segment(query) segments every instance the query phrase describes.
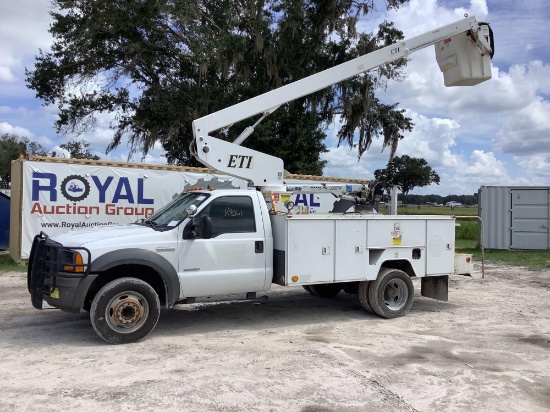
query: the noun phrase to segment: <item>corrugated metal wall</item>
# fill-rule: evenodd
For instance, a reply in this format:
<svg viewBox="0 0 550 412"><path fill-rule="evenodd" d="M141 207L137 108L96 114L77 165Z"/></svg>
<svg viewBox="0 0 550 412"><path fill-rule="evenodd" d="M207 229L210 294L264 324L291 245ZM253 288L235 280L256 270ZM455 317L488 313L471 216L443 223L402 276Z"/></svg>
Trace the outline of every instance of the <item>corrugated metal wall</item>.
<svg viewBox="0 0 550 412"><path fill-rule="evenodd" d="M483 221L484 233L483 245L487 248L494 249L510 249L510 233L511 221L510 210L511 206L510 187L483 186L479 189L478 208L478 214Z"/></svg>
<svg viewBox="0 0 550 412"><path fill-rule="evenodd" d="M550 202L542 205L546 211L547 220L541 217L541 205L531 206L527 200L527 207L522 206L520 220L536 223L537 227L532 230L533 233L527 233L524 229L520 229L518 223L518 215L514 219L513 208L518 209L518 200L513 199L513 194L521 193L524 198L530 198L534 200L541 197L541 192L550 194L550 187L490 186L482 186L479 190L478 214L483 221L484 229L484 236L483 243L486 248L493 249L510 249L514 248L514 239L517 244L515 248L543 249L550 249L550 231L548 227L550 223ZM518 242L518 238L536 238L538 242ZM514 222L518 227L514 228ZM533 216L530 216L531 211Z"/></svg>

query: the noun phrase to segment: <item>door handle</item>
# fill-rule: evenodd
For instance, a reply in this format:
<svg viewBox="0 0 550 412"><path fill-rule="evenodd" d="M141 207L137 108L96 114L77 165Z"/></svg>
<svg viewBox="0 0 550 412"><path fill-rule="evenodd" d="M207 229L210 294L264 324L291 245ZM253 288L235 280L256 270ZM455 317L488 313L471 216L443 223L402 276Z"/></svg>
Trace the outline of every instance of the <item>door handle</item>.
<svg viewBox="0 0 550 412"><path fill-rule="evenodd" d="M264 251L264 242L262 241L255 241L255 253L263 253Z"/></svg>

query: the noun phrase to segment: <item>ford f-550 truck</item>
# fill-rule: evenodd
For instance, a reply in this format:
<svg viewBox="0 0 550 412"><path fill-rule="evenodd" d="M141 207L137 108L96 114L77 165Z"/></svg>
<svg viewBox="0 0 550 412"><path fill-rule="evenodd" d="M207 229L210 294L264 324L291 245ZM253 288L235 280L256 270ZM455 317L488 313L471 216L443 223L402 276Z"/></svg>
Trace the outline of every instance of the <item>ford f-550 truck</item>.
<svg viewBox="0 0 550 412"><path fill-rule="evenodd" d="M308 214L288 202L283 212L274 206L276 197L289 191L315 192L336 190L322 185L289 188L283 183L283 160L240 146L255 127L248 128L233 143L213 138L209 133L256 114L263 115L256 124L283 104L432 44L436 44L436 55L447 85L474 85L491 77L490 62L493 47L489 26L467 18L414 38L382 49L194 121L194 150L197 158L212 169L246 179L256 190L196 190L183 193L151 217L130 225L83 230L48 237L44 232L36 236L29 256L28 285L33 305L40 309L44 303L68 311L88 310L94 328L100 337L111 343L135 342L147 336L157 324L161 307L184 309L197 305L201 297L235 295L246 301L257 299L256 293L268 291L273 283L285 286L301 286L314 295L331 297L343 290L357 295L363 308L386 318L402 316L410 310L414 296L413 277L421 278L421 295L447 300L448 276L454 274L457 261L462 273L471 273L470 257L454 254L454 218L449 216L390 216L371 213L380 193L380 185L342 185L338 197L355 203L354 213Z"/></svg>

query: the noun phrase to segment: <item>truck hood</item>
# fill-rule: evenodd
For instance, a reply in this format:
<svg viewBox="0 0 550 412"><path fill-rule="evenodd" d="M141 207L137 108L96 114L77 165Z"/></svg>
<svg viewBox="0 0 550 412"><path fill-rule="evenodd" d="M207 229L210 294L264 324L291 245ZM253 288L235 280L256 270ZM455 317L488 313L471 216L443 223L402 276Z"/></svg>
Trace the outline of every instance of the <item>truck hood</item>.
<svg viewBox="0 0 550 412"><path fill-rule="evenodd" d="M153 236L157 232L149 226L145 226L134 224L129 224L127 225L118 225L101 227L82 230L64 232L51 237L52 240L60 243L65 246L74 247L83 246L98 241L103 241L107 240L111 241L116 239L118 242L123 238L130 237L134 240L137 239L141 239Z"/></svg>

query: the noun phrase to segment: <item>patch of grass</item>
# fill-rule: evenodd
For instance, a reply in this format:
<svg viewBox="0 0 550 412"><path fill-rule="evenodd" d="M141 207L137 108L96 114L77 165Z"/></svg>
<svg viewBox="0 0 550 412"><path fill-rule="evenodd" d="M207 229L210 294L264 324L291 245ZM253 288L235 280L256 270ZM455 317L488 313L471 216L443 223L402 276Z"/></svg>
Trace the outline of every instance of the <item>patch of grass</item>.
<svg viewBox="0 0 550 412"><path fill-rule="evenodd" d="M512 266L523 266L531 270L542 270L550 268L550 254L548 251L534 250L501 250L485 249L485 260L490 261L497 262ZM481 262L481 249L478 247L470 247L468 248L462 248L456 251L462 253L470 253L477 261ZM458 248L458 241L457 243L457 250Z"/></svg>
<svg viewBox="0 0 550 412"><path fill-rule="evenodd" d="M468 239L457 239L459 238L455 239L455 248L457 251L462 253L463 251L458 249L477 249L478 245L478 243L477 239L472 240ZM473 253L471 252L464 252L465 253Z"/></svg>
<svg viewBox="0 0 550 412"><path fill-rule="evenodd" d="M468 221L464 220L459 220L458 222L459 226L456 227L455 234L456 239L465 240L473 240L477 242L478 238L478 222L469 220Z"/></svg>
<svg viewBox="0 0 550 412"><path fill-rule="evenodd" d="M451 209L451 207L441 206L443 207L423 206L408 205L405 207L398 207L398 215L441 215L464 216L478 216L478 207L462 207ZM380 206L379 213L386 214L384 213L389 213L389 207L384 206Z"/></svg>
<svg viewBox="0 0 550 412"><path fill-rule="evenodd" d="M0 272L14 271L19 272L25 272L27 271L27 267L25 265L21 265L14 262L10 255L6 252L0 252Z"/></svg>

